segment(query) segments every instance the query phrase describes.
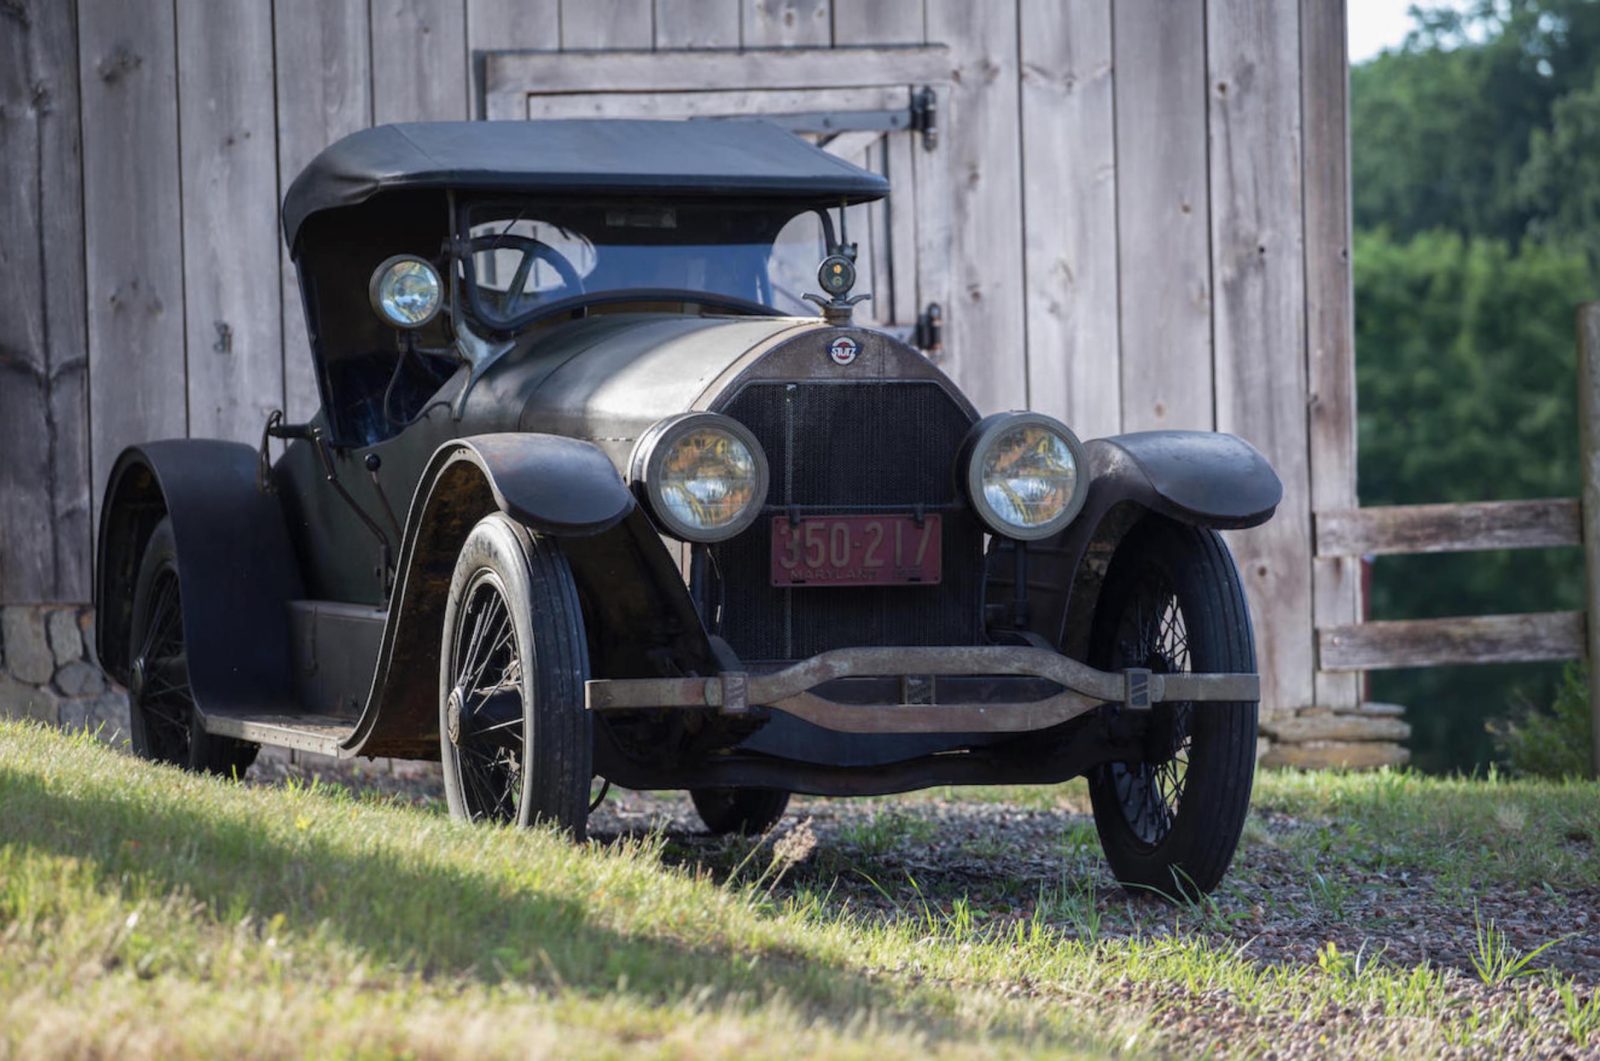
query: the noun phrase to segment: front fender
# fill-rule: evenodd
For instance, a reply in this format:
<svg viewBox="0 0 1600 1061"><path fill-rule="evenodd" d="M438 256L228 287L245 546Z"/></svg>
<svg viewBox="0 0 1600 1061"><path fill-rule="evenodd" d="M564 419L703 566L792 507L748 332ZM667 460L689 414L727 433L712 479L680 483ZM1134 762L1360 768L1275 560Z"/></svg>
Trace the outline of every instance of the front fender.
<svg viewBox="0 0 1600 1061"><path fill-rule="evenodd" d="M557 536L585 536L601 533L620 523L632 510L636 502L609 458L593 443L561 436L535 433L500 433L465 437L448 442L437 450L421 480L424 485L445 474L452 463L469 460L484 476L498 508L530 528Z"/></svg>
<svg viewBox="0 0 1600 1061"><path fill-rule="evenodd" d="M279 712L291 710L294 700L287 602L302 595L301 580L278 499L257 489L257 452L247 445L211 440L186 439L151 442L124 450L112 468L102 506L97 545L95 589L97 650L103 667L119 681L127 682L134 584L149 536L163 517L170 517L174 537L191 692L201 712Z"/></svg>
<svg viewBox="0 0 1600 1061"><path fill-rule="evenodd" d="M1282 484L1266 458L1243 438L1216 432L1152 431L1094 440L1086 444L1091 480L1086 504L1077 518L1059 536L1028 546L1029 583L1027 629L1076 659L1084 658L1099 588L1112 553L1128 531L1141 519L1154 517L1221 529L1256 527L1270 519L1282 498ZM996 538L988 554L987 603L996 615L1014 615L1014 543Z"/></svg>
<svg viewBox="0 0 1600 1061"><path fill-rule="evenodd" d="M1187 431L1150 431L1094 440L1087 444L1092 479L1086 512L1104 512L1120 502L1132 501L1149 510L1188 523L1227 529L1251 527L1268 521L1282 498L1282 484L1266 458L1246 441L1230 434Z"/></svg>
<svg viewBox="0 0 1600 1061"><path fill-rule="evenodd" d="M598 673L651 674L657 666L652 634L664 639L662 658L709 659L710 650L677 568L610 460L591 443L541 433L467 436L439 447L420 479L408 512L396 584L367 701L358 725L341 749L343 755L437 756L440 635L449 585L461 547L477 521L497 509L541 533L560 539L577 578L590 630L592 662Z"/></svg>

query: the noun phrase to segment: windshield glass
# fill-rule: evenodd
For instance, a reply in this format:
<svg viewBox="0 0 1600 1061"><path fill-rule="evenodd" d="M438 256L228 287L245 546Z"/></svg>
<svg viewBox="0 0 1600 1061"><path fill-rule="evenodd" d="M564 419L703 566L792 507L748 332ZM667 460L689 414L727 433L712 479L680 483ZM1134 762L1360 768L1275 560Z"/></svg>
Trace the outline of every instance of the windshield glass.
<svg viewBox="0 0 1600 1061"><path fill-rule="evenodd" d="M827 252L823 223L815 211L796 212L794 204L759 205L706 202L666 203L572 203L517 201L474 204L465 215L470 254L461 266L473 317L497 332L518 328L547 312L589 299L637 293L642 300L693 301L698 297L742 309L811 316L817 308L801 296L816 287L815 270Z"/></svg>

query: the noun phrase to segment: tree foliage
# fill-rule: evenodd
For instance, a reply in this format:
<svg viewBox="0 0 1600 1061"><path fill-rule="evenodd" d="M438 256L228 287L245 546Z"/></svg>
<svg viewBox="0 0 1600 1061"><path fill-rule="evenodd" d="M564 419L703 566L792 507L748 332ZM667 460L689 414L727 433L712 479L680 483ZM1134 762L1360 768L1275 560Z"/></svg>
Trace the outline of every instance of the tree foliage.
<svg viewBox="0 0 1600 1061"><path fill-rule="evenodd" d="M1462 13L1448 8L1412 9L1416 28L1403 46L1352 70L1351 103L1361 500L1368 505L1575 495L1578 490L1573 305L1593 295L1600 262L1600 4L1591 0L1482 0ZM1581 608L1583 567L1576 550L1381 559L1375 566L1371 602L1373 619ZM1523 700L1549 704L1559 682L1558 666L1522 666L1374 674L1372 695L1409 705L1416 762L1428 768L1481 768L1495 754L1484 725Z"/></svg>

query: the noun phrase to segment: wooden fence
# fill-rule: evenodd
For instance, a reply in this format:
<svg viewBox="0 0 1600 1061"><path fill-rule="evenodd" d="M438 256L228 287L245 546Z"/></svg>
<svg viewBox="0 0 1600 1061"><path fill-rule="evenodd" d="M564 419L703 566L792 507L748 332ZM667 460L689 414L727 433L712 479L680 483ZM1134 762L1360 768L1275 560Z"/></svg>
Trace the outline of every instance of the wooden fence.
<svg viewBox="0 0 1600 1061"><path fill-rule="evenodd" d="M1582 546L1585 551L1587 615L1600 614L1600 301L1580 305L1577 315L1578 377L1583 497L1474 503L1373 507L1318 512L1315 517L1315 555L1320 559ZM1586 613L1567 611L1319 625L1316 631L1319 668L1332 673L1396 668L1562 660L1600 659L1600 622L1586 622ZM1592 727L1591 772L1600 778L1600 666L1590 666L1588 679Z"/></svg>

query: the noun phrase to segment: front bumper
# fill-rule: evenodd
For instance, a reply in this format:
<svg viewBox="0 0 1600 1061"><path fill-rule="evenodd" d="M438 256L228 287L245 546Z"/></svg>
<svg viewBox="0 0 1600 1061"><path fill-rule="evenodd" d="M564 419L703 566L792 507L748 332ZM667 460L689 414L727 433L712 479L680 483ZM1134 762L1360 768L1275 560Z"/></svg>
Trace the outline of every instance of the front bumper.
<svg viewBox="0 0 1600 1061"><path fill-rule="evenodd" d="M709 709L726 716L743 717L760 708L779 710L829 730L851 733L1018 733L1045 729L1071 720L1110 702L1132 711L1146 711L1158 702L1246 702L1259 700L1259 677L1255 674L1158 673L1138 668L1108 673L1042 648L997 646L930 646L926 647L872 647L835 649L769 673L730 671L707 677L590 680L586 686L586 706L597 713L659 709ZM936 676L1044 679L1061 690L1033 700L935 703ZM831 700L813 691L824 684L847 678L899 678L899 702L863 704Z"/></svg>

